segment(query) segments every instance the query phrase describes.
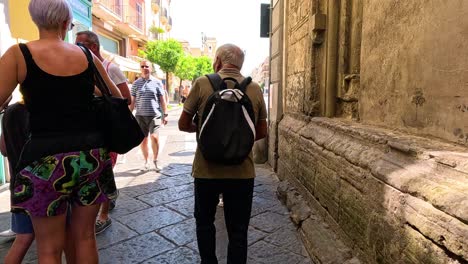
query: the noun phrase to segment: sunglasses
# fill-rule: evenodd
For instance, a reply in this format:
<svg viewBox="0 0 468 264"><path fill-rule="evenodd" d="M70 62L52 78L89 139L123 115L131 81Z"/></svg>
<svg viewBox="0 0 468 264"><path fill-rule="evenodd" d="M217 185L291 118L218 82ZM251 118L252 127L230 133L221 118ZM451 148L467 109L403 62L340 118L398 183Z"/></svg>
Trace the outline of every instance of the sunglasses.
<svg viewBox="0 0 468 264"><path fill-rule="evenodd" d="M72 30L74 28L75 24L74 23L70 23L69 28L69 30Z"/></svg>
<svg viewBox="0 0 468 264"><path fill-rule="evenodd" d="M143 69L144 68L149 68L149 66L143 65L139 66Z"/></svg>

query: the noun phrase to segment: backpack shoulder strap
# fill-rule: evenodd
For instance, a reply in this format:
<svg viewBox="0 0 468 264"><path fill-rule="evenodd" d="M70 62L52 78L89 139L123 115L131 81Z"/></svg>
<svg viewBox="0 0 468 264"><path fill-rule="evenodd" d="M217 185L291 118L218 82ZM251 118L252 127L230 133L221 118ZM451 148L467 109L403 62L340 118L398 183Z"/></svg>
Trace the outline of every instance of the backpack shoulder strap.
<svg viewBox="0 0 468 264"><path fill-rule="evenodd" d="M252 79L251 77L248 77L244 79L240 84L240 90L244 93L245 93L247 86L251 83Z"/></svg>
<svg viewBox="0 0 468 264"><path fill-rule="evenodd" d="M209 79L207 80L209 80L214 92L220 90L221 84L223 81L220 76L219 74L215 73L211 74L204 75Z"/></svg>

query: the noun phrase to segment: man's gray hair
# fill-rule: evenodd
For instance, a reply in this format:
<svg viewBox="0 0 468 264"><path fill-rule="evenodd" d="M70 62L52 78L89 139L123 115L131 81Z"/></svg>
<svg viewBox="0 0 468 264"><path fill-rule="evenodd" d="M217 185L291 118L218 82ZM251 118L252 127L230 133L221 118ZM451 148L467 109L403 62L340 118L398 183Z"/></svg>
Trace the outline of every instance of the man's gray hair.
<svg viewBox="0 0 468 264"><path fill-rule="evenodd" d="M244 61L244 52L237 46L233 44L225 44L217 48L216 55L220 59L222 64L231 64L236 66L240 69L241 69Z"/></svg>
<svg viewBox="0 0 468 264"><path fill-rule="evenodd" d="M73 18L72 11L67 1L68 0L31 0L28 7L31 17L33 21L39 28L48 29L59 29L65 21L71 23Z"/></svg>
<svg viewBox="0 0 468 264"><path fill-rule="evenodd" d="M89 44L96 44L99 50L100 46L100 43L99 38L97 34L91 31L81 31L76 34L78 36L82 35L86 35L88 40Z"/></svg>

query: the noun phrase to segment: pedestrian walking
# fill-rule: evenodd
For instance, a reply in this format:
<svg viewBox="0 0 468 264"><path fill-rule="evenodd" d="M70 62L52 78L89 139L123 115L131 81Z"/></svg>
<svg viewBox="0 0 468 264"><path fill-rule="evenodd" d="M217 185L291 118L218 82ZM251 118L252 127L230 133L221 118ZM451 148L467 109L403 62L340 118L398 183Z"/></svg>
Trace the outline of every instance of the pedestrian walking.
<svg viewBox="0 0 468 264"><path fill-rule="evenodd" d="M143 61L140 63L141 73L141 77L133 83L131 92L132 98L132 103L130 109L133 111L136 107L136 118L145 136L145 137L140 146L142 151L145 162L144 167L140 170L145 171L149 171L151 167L148 161L149 156L148 145L148 137L150 138L151 146L153 153L153 162L155 171L159 172L161 168L158 166L159 143L159 130L161 126L167 124L168 117L167 110L167 103L164 89L161 81L151 75L152 69L151 63L148 61Z"/></svg>
<svg viewBox="0 0 468 264"><path fill-rule="evenodd" d="M68 31L73 28L72 11L67 0L30 0L29 9L32 20L38 27L39 39L26 44L12 45L0 60L0 104L4 102L19 84L29 116L30 135L22 150L22 154L18 164L18 172L11 193L12 212L27 213L31 218L37 245L38 263L60 263L66 240L74 243L72 249L75 263L98 263L98 257L94 230L96 217L101 203L113 197L116 191L115 182L110 159L103 136L99 131L96 114L89 107L92 103L95 84L93 63L115 97L121 97L120 91L109 78L100 60L95 57L89 60L81 48L64 41ZM69 232L66 231L66 212L70 204L73 206Z"/></svg>
<svg viewBox="0 0 468 264"><path fill-rule="evenodd" d="M259 85L242 76L240 72L244 59L244 52L238 47L231 44L226 44L218 47L213 68L217 74L198 78L193 84L185 102L183 110L179 120L179 130L187 132L197 132L197 138L198 144L193 163L192 174L194 178L196 231L201 263L206 264L218 263L216 255L216 232L214 224L216 210L221 194L223 198L225 219L229 239L227 263L246 264L247 256L247 234L252 204L255 170L251 152L254 140L265 138L267 131L265 102ZM244 149L241 154L236 151ZM226 146L232 149L222 149ZM244 140L247 144L240 144Z"/></svg>
<svg viewBox="0 0 468 264"><path fill-rule="evenodd" d="M132 100L127 82L127 79L119 67L110 61L103 58L100 51L100 42L97 34L91 31L81 31L76 34L75 43L83 45L91 51L102 63L112 81L120 91L123 97L127 98L129 106ZM107 229L112 224L112 220L109 216L110 211L115 208L117 196L116 198L102 203L98 217L96 221L95 232L99 234ZM114 168L117 162L118 154L112 151L110 154L112 162L112 168Z"/></svg>
<svg viewBox="0 0 468 264"><path fill-rule="evenodd" d="M27 140L29 133L29 127L28 123L29 115L24 105L20 103L17 103L5 108L2 120L2 133L0 137L0 150L3 156L7 157L9 165L9 170L11 177L10 190L13 185L14 187L16 172L16 166L19 159L20 153L23 146ZM12 213L11 222L11 231L16 235L15 239L4 260L5 264L14 263L21 263L29 248L34 240L34 235L32 223L28 215L17 213Z"/></svg>

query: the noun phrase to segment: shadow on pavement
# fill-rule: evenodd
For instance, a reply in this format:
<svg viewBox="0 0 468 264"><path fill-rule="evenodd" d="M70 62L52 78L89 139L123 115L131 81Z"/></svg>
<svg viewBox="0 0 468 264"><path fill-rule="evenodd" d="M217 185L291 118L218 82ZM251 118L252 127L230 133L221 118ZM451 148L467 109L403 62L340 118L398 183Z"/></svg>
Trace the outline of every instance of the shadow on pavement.
<svg viewBox="0 0 468 264"><path fill-rule="evenodd" d="M171 153L170 152L169 156L193 156L195 153L195 151L179 151Z"/></svg>

